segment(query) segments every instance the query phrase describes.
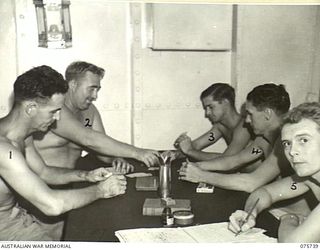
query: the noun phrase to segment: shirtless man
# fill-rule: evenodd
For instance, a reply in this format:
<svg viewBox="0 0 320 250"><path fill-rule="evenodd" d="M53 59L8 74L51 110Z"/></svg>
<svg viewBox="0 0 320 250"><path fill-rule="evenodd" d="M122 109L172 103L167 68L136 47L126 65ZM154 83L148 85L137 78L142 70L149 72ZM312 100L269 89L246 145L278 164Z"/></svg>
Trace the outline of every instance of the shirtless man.
<svg viewBox="0 0 320 250"><path fill-rule="evenodd" d="M205 113L205 117L212 123L212 128L195 140L191 141L191 138L184 133L175 140L174 146L186 156L198 161L204 161L212 159L222 155L231 155L237 153L245 147L254 136L249 127L245 123L241 116L237 111L235 107L235 93L233 87L224 83L214 83L201 93L200 97ZM207 152L201 150L213 144L222 138L225 140L228 146L226 150L223 153Z"/></svg>
<svg viewBox="0 0 320 250"><path fill-rule="evenodd" d="M269 207L274 203L300 196L310 190L313 192L318 201L320 201L320 107L320 103L304 103L291 110L285 119L281 134L282 146L283 146L285 155L295 172L295 175L282 179L262 187L251 194L247 200L244 211L238 210L230 216L229 229L234 232L244 231L248 230L254 226L257 215L263 210ZM319 224L320 214L320 205L317 205L315 209L306 217L299 214L290 214L282 216L278 236L279 242L320 242L320 228ZM244 220L248 212L258 200L258 202L247 222L240 226L240 222Z"/></svg>
<svg viewBox="0 0 320 250"><path fill-rule="evenodd" d="M180 179L195 182L205 182L221 188L235 190L250 192L276 178L280 173L279 161L283 161L279 155L279 147L280 143L279 139L280 129L283 115L288 111L290 104L289 96L282 85L268 84L256 86L248 95L246 103L246 112L247 110L246 122L250 124L256 136L255 140L237 154L218 157L210 161L183 164L180 170ZM222 171L241 170L242 173L222 173L212 172L217 170ZM245 169L239 169L245 165Z"/></svg>
<svg viewBox="0 0 320 250"><path fill-rule="evenodd" d="M22 196L38 208L44 213L49 216L62 214L72 209L81 207L101 198L108 198L125 193L126 187L126 179L121 175L111 176L103 167L90 172L50 167L46 166L33 146L33 139L31 135L36 131L46 131L50 125L59 119L64 100L64 95L67 90L67 84L63 78L63 76L48 66L41 66L32 69L18 77L14 84L14 106L7 116L0 119L0 240L59 240L62 234L60 223L51 225L42 223L17 205L15 198L15 192ZM98 182L89 187L75 190L53 190L46 184L64 184L77 181Z"/></svg>
<svg viewBox="0 0 320 250"><path fill-rule="evenodd" d="M115 168L125 173L132 169L131 165L127 163L122 159L117 158L115 159L109 157L123 157L134 158L145 163L148 167L158 162L159 153L157 151L138 148L128 144L120 142L106 135L99 112L92 102L97 99L98 92L101 88L100 83L104 75L104 69L83 61L77 61L69 65L66 70L65 76L69 86L64 105L62 108L60 120L53 125L47 133L39 133L34 136L35 141L35 145L37 149L47 165L51 166L69 168L71 169L75 167L76 160L81 156L82 149L88 149L93 151L98 154L98 158L107 163L112 163Z"/></svg>

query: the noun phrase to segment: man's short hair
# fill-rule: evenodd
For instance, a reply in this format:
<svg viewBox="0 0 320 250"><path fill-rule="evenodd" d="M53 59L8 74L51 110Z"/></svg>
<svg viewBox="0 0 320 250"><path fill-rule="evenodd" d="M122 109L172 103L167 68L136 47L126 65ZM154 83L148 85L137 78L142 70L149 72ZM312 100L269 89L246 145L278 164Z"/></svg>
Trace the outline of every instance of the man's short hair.
<svg viewBox="0 0 320 250"><path fill-rule="evenodd" d="M320 103L316 102L307 102L301 104L294 108L290 111L288 113L284 118L283 124L291 124L300 122L303 119L308 119L314 121L319 127L319 131L320 129Z"/></svg>
<svg viewBox="0 0 320 250"><path fill-rule="evenodd" d="M266 108L270 108L271 109L278 115L282 115L288 112L290 105L290 98L288 93L283 85L278 85L271 83L265 83L267 84L260 85L256 87L250 92L248 93L247 97L247 101L250 101L253 105L256 108L261 111L262 110Z"/></svg>
<svg viewBox="0 0 320 250"><path fill-rule="evenodd" d="M37 101L46 103L54 94L65 94L68 89L68 85L61 74L55 70L48 66L44 65L35 67L24 73L17 78L14 84L14 99L15 103L19 103L26 100L31 100L33 99Z"/></svg>
<svg viewBox="0 0 320 250"><path fill-rule="evenodd" d="M76 80L82 77L83 77L86 72L90 72L99 76L101 80L104 77L105 71L104 69L97 66L93 64L83 61L75 61L68 66L65 73L65 77L67 81L68 82L72 80Z"/></svg>
<svg viewBox="0 0 320 250"><path fill-rule="evenodd" d="M210 96L216 101L221 101L226 98L233 107L235 103L235 92L233 87L225 83L214 83L202 92L200 96L200 99Z"/></svg>

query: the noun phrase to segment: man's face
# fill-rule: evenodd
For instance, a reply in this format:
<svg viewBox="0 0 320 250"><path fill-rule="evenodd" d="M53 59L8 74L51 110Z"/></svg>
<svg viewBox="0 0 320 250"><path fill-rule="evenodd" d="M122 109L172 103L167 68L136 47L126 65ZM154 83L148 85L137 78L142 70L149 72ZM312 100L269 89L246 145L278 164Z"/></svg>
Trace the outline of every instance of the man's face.
<svg viewBox="0 0 320 250"><path fill-rule="evenodd" d="M100 83L100 78L98 75L94 74L91 72L86 72L84 76L76 80L76 84L75 89L73 94L74 100L75 103L78 109L83 110L88 109L92 102L96 100L98 96L98 92L101 88Z"/></svg>
<svg viewBox="0 0 320 250"><path fill-rule="evenodd" d="M60 112L62 107L64 103L64 94L54 94L49 100L47 103L43 104L38 103L37 108L37 112L35 116L34 117L34 127L39 131L40 131L44 132L48 130L49 126L53 124L55 121L60 119Z"/></svg>
<svg viewBox="0 0 320 250"><path fill-rule="evenodd" d="M246 109L246 117L245 122L250 124L251 128L252 126L253 132L257 135L262 135L265 133L267 125L266 122L264 110L260 111L254 106L253 105L250 101L246 101L245 107Z"/></svg>
<svg viewBox="0 0 320 250"><path fill-rule="evenodd" d="M213 97L211 96L206 96L208 97L204 97L201 101L202 101L203 108L205 112L205 117L209 119L212 124L216 123L221 121L224 115L225 108L225 104L224 102L214 101Z"/></svg>
<svg viewBox="0 0 320 250"><path fill-rule="evenodd" d="M291 165L299 177L310 176L320 171L320 139L319 126L313 121L309 119L302 119L300 122L292 124L286 124L283 126L281 136L285 154Z"/></svg>

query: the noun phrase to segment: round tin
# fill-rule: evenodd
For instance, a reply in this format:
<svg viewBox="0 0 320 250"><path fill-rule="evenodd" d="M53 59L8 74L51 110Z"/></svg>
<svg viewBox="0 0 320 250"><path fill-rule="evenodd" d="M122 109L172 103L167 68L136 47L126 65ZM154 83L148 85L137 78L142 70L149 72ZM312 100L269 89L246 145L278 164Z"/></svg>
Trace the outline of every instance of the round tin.
<svg viewBox="0 0 320 250"><path fill-rule="evenodd" d="M180 210L173 212L174 222L176 225L180 225L184 226L187 225L191 225L193 223L194 215L191 211L187 210Z"/></svg>

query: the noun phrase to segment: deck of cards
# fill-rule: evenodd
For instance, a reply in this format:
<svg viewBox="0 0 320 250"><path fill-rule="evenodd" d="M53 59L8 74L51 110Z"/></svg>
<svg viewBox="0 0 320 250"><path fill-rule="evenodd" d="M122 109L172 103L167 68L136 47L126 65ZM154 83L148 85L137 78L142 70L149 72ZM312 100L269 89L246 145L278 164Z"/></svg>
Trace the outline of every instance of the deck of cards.
<svg viewBox="0 0 320 250"><path fill-rule="evenodd" d="M196 189L196 192L199 193L213 193L214 191L214 186L206 183L199 183L199 184Z"/></svg>

